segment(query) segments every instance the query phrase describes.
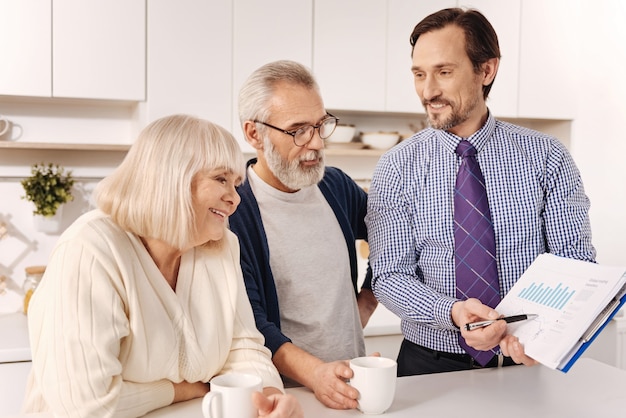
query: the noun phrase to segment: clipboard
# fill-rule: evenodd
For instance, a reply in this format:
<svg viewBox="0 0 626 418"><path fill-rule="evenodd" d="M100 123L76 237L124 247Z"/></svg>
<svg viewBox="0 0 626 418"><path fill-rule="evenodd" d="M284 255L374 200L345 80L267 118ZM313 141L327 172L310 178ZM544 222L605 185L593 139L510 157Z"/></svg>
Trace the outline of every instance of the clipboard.
<svg viewBox="0 0 626 418"><path fill-rule="evenodd" d="M536 319L508 325L508 332L517 337L524 346L527 355L548 367L566 373L593 342L609 322L626 302L626 267L604 265L561 257L546 253L538 256L505 296L496 308L501 315L537 314Z"/></svg>
<svg viewBox="0 0 626 418"><path fill-rule="evenodd" d="M614 299L597 318L580 340L580 344L572 356L564 362L563 366L556 368L564 373L568 372L572 366L581 356L597 337L606 326L613 318L626 302L626 294L622 294L620 298Z"/></svg>

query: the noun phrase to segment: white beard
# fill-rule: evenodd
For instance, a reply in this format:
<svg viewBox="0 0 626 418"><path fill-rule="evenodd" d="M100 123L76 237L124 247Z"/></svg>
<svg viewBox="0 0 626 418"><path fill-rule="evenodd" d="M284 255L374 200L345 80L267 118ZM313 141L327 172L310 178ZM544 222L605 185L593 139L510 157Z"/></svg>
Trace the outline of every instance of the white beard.
<svg viewBox="0 0 626 418"><path fill-rule="evenodd" d="M271 171L283 185L292 190L299 190L305 187L319 183L323 177L325 168L324 155L323 150L318 151L310 150L303 154L296 160L289 162L285 161L277 151L267 136L264 140L264 156ZM304 168L300 165L301 161L314 159L319 157L320 163L314 167Z"/></svg>

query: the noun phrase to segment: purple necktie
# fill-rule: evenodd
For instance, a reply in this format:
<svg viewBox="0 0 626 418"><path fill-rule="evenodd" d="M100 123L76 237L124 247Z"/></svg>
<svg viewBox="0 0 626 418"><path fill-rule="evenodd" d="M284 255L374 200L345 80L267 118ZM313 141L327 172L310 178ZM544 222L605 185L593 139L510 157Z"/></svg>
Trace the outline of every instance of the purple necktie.
<svg viewBox="0 0 626 418"><path fill-rule="evenodd" d="M495 256L495 236L489 208L484 179L476 158L476 150L467 140L462 140L457 147L456 152L461 158L461 162L457 176L454 197L454 220L456 295L459 299L477 298L484 304L494 308L500 301L500 294L496 261ZM498 346L488 351L479 351L468 346L459 333L459 341L462 348L483 366L489 362L497 352Z"/></svg>

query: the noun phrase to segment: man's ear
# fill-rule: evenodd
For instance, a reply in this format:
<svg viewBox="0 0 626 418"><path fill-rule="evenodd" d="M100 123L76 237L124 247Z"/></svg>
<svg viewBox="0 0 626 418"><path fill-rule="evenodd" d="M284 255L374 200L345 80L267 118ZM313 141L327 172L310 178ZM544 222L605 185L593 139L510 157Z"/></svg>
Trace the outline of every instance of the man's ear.
<svg viewBox="0 0 626 418"><path fill-rule="evenodd" d="M257 124L250 120L244 122L243 127L243 131L246 141L254 148L258 150L263 150L263 140L257 128Z"/></svg>
<svg viewBox="0 0 626 418"><path fill-rule="evenodd" d="M486 86L491 84L495 78L499 67L499 58L491 58L482 64L483 85Z"/></svg>

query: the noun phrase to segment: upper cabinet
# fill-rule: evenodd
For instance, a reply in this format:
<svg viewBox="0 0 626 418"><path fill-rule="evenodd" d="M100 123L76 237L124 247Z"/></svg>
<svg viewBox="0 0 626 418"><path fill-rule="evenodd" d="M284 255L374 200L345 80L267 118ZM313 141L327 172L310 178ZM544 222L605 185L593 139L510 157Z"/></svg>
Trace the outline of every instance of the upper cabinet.
<svg viewBox="0 0 626 418"><path fill-rule="evenodd" d="M11 64L0 66L0 95L123 100L145 100L146 14L145 0L92 0L88 2L77 0L3 0L0 4L0 50L9 52L2 61Z"/></svg>
<svg viewBox="0 0 626 418"><path fill-rule="evenodd" d="M387 0L388 6L386 44L387 51L386 58L386 74L385 78L386 88L386 103L385 110L390 112L409 113L423 113L424 111L414 87L413 76L411 69L412 64L410 36L416 24L426 16L443 8L456 6L456 0Z"/></svg>
<svg viewBox="0 0 626 418"><path fill-rule="evenodd" d="M519 89L520 73L519 69L520 49L520 0L495 1L491 0L469 0L459 2L465 7L477 9L487 17L497 33L501 56L500 62L497 74L487 100L487 104L492 113L498 117L514 118L520 116L518 107L519 99Z"/></svg>
<svg viewBox="0 0 626 418"><path fill-rule="evenodd" d="M238 115L238 99L239 91L242 85L252 72L261 66L272 61L285 59L296 61L310 68L312 64L313 10L313 0L267 0L263 1L253 0L233 0L233 56L232 89L233 105L232 132L239 141L244 151L253 152L254 150L243 138Z"/></svg>
<svg viewBox="0 0 626 418"><path fill-rule="evenodd" d="M52 37L52 10L52 0L3 0L0 4L0 49L2 56L0 67L0 95L30 96L50 97L52 89Z"/></svg>
<svg viewBox="0 0 626 418"><path fill-rule="evenodd" d="M313 69L323 94L326 108L371 111L385 111L386 48L386 18L387 10L385 1L374 1L364 2L360 0L315 0L313 56Z"/></svg>
<svg viewBox="0 0 626 418"><path fill-rule="evenodd" d="M179 0L175 1L158 1L150 2L147 17L148 50L147 59L147 102L140 105L145 108L144 120L149 122L164 116L177 113L186 113L207 119L230 130L232 117L232 99L231 95L232 73L232 5L225 1Z"/></svg>
<svg viewBox="0 0 626 418"><path fill-rule="evenodd" d="M357 0L334 1L330 0L315 0L314 29L313 68L322 89L327 107L334 109L407 113L423 113L423 108L414 89L411 71L411 50L409 38L414 26L427 15L446 7L471 7L480 10L489 20L497 32L502 56L497 76L488 99L488 106L496 117L542 119L570 119L574 118L573 79L572 63L576 53L573 32L578 17L572 15L579 9L567 0L544 1L540 0L512 0L506 1L484 0L390 0L364 3Z"/></svg>
<svg viewBox="0 0 626 418"><path fill-rule="evenodd" d="M585 21L578 14L581 9L579 0L522 0L521 5L521 28L519 74L519 117L542 119L562 119L567 120L576 118L577 84L576 54L578 50L576 30L584 30L574 22Z"/></svg>

